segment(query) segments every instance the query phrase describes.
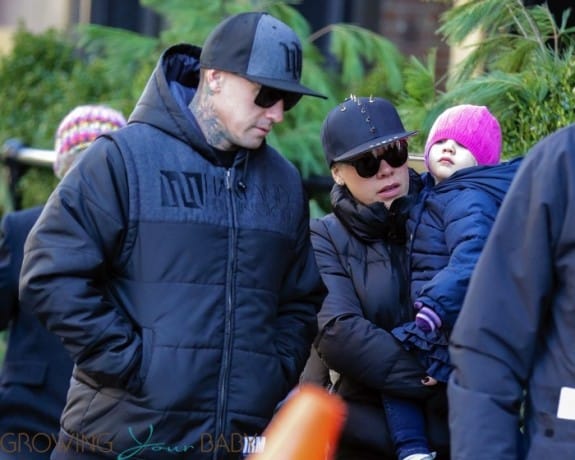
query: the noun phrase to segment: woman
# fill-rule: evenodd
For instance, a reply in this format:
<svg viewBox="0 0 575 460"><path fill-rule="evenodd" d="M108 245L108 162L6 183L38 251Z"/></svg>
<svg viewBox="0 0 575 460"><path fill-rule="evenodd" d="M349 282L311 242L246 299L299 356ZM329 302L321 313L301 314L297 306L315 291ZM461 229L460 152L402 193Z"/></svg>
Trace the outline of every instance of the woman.
<svg viewBox="0 0 575 460"><path fill-rule="evenodd" d="M421 187L420 177L408 168L407 139L416 132L405 130L395 107L385 99L352 97L329 112L322 126L322 142L325 156L335 182L331 195L333 213L312 222L312 240L317 261L328 292L318 317L319 331L310 359L302 376L302 381L322 383L326 381L325 366L339 374L334 388L348 404L348 417L338 446L337 459L396 459L382 402L386 396L396 396L425 402L427 421L427 434L438 459L448 459L447 405L443 391L422 384L425 372L414 356L405 351L388 331L414 318L409 297L405 223L409 210Z"/></svg>

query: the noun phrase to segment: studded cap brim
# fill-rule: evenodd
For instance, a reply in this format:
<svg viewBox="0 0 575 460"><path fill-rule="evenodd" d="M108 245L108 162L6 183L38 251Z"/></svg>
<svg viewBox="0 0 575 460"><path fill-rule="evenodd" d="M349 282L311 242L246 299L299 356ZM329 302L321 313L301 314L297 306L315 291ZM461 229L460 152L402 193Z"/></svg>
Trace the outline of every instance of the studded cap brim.
<svg viewBox="0 0 575 460"><path fill-rule="evenodd" d="M406 130L394 105L386 99L375 97L358 97L352 94L349 98L331 110L322 124L321 139L327 163L330 167L334 162L350 160L360 156L373 149L414 135L418 132Z"/></svg>
<svg viewBox="0 0 575 460"><path fill-rule="evenodd" d="M375 148L389 144L397 140L405 139L418 133L415 131L406 131L391 135L390 135L371 140L354 148L335 158L331 161L336 162L347 160L351 160L357 157L359 157Z"/></svg>

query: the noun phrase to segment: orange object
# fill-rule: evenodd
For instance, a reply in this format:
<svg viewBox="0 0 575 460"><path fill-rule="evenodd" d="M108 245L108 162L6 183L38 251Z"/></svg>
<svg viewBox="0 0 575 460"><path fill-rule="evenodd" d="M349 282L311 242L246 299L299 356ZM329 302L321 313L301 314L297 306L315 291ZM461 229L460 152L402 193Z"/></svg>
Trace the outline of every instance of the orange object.
<svg viewBox="0 0 575 460"><path fill-rule="evenodd" d="M250 455L247 460L333 460L335 449L346 415L346 406L343 400L337 395L328 393L324 388L310 384L302 384L284 404L274 417L264 432L265 441L263 452Z"/></svg>

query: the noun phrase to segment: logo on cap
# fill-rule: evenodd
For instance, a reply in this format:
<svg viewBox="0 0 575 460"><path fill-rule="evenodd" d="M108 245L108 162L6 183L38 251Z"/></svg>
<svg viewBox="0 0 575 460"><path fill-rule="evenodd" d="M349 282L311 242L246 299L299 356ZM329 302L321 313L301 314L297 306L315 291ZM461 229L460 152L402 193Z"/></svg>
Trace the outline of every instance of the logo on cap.
<svg viewBox="0 0 575 460"><path fill-rule="evenodd" d="M297 43L293 42L291 43L292 47L284 42L280 42L280 45L283 46L285 54L286 72L291 72L293 78L299 80L301 76L302 62L302 53L301 49Z"/></svg>

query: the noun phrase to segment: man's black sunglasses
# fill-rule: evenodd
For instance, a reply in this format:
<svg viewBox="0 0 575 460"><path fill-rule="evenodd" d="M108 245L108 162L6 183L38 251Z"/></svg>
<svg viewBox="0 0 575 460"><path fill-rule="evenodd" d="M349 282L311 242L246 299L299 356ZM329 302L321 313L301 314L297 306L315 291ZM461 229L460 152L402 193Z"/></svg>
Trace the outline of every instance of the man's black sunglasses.
<svg viewBox="0 0 575 460"><path fill-rule="evenodd" d="M384 160L393 168L397 168L405 164L408 158L408 144L406 140L402 139L382 147L384 148L382 153L376 156L371 151L358 158L351 160L341 162L352 165L355 168L358 175L363 178L372 178L379 170L381 161Z"/></svg>
<svg viewBox="0 0 575 460"><path fill-rule="evenodd" d="M284 111L288 111L298 103L302 96L302 94L284 91L262 85L254 101L257 106L264 108L268 108L273 106L280 100L284 100Z"/></svg>

